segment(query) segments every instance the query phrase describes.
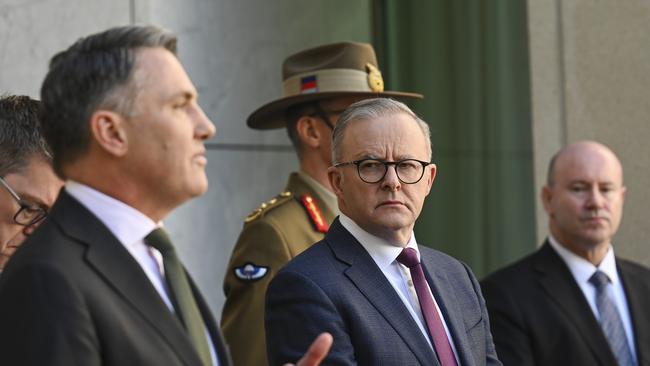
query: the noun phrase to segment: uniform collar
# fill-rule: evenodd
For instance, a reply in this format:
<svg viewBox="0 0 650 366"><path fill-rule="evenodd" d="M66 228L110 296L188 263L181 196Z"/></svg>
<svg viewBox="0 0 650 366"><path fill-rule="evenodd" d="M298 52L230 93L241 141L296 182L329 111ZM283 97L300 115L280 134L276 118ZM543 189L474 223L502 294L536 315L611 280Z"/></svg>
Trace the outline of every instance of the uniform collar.
<svg viewBox="0 0 650 366"><path fill-rule="evenodd" d="M329 209L335 216L339 214L337 198L335 194L328 189L313 178L303 171L297 171L299 176L322 200Z"/></svg>

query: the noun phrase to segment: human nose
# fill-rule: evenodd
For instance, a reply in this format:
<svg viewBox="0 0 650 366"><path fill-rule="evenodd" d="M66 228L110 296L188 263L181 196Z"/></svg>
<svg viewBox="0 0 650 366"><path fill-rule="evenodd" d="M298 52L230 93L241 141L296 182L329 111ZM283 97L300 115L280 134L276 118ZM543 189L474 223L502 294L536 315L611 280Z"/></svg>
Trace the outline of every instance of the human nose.
<svg viewBox="0 0 650 366"><path fill-rule="evenodd" d="M212 137L216 134L216 127L203 111L201 107L197 105L195 119L195 134L198 139L202 140L206 140Z"/></svg>
<svg viewBox="0 0 650 366"><path fill-rule="evenodd" d="M22 231L25 236L30 236L35 230L42 222L42 220L38 222L24 227Z"/></svg>
<svg viewBox="0 0 650 366"><path fill-rule="evenodd" d="M606 203L606 200L604 194L600 191L599 187L596 186L589 190L589 194L587 200L587 207L590 209L599 209L604 207Z"/></svg>
<svg viewBox="0 0 650 366"><path fill-rule="evenodd" d="M395 164L386 166L387 170L381 183L383 189L391 190L391 191L399 189L401 187L401 183L397 175L396 166Z"/></svg>

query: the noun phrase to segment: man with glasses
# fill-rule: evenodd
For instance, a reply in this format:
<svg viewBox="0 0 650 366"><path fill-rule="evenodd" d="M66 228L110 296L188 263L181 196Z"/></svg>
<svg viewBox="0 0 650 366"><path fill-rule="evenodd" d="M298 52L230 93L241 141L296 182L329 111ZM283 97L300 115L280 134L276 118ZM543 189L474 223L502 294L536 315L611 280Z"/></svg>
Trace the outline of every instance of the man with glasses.
<svg viewBox="0 0 650 366"><path fill-rule="evenodd" d="M390 99L378 98L358 102L350 106L341 116L333 134L333 167L328 169L329 181L337 197L341 214L332 224L325 238L295 258L274 277L268 289L266 303L266 327L270 362L275 365L295 359L312 338L323 330L333 334L334 342L325 364L350 365L499 365L490 333L486 309L475 277L466 265L438 251L419 245L414 237L413 228L436 175L436 165L431 162L430 127L403 104Z"/></svg>
<svg viewBox="0 0 650 366"><path fill-rule="evenodd" d="M6 96L0 98L0 239L0 271L2 271L10 257L46 216L49 209L55 200L62 185L61 181L54 173L51 166L51 157L49 149L41 135L39 121L39 102L26 96Z"/></svg>
<svg viewBox="0 0 650 366"><path fill-rule="evenodd" d="M246 218L243 230L234 248L224 282L226 301L223 311L222 328L230 346L235 363L243 365L266 365L266 347L264 337L264 298L268 284L275 273L292 258L323 238L338 211L336 200L327 177L327 170L331 165L331 135L340 114L353 102L369 97L388 96L407 98L422 98L418 94L383 91L383 82L372 46L363 43L343 42L308 49L288 57L283 64L283 82L284 96L261 107L251 114L247 121L249 128L265 130L286 127L300 164L299 171L291 174L284 191L263 204Z"/></svg>

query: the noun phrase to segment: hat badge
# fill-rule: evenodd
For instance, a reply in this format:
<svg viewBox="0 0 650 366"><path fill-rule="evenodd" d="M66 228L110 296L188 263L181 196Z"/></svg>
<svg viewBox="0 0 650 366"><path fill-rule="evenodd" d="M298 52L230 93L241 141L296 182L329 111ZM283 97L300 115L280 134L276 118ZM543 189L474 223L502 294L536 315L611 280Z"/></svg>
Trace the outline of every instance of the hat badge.
<svg viewBox="0 0 650 366"><path fill-rule="evenodd" d="M367 78L369 87L372 92L380 93L384 91L384 84L383 79L381 73L377 67L370 63L366 63L366 69L368 74Z"/></svg>

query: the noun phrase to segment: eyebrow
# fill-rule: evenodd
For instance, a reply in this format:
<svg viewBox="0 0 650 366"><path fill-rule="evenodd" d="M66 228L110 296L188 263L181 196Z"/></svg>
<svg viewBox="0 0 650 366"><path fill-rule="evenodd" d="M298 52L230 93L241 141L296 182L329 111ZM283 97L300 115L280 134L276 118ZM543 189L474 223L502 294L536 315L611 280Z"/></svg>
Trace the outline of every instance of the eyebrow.
<svg viewBox="0 0 650 366"><path fill-rule="evenodd" d="M170 96L169 100L173 100L181 98L185 100L198 100L198 93L196 93L189 91L181 91Z"/></svg>
<svg viewBox="0 0 650 366"><path fill-rule="evenodd" d="M17 195L18 194L22 201L27 203L36 205L44 209L48 209L51 207L48 205L43 201L37 197L33 196L30 194L16 191Z"/></svg>

